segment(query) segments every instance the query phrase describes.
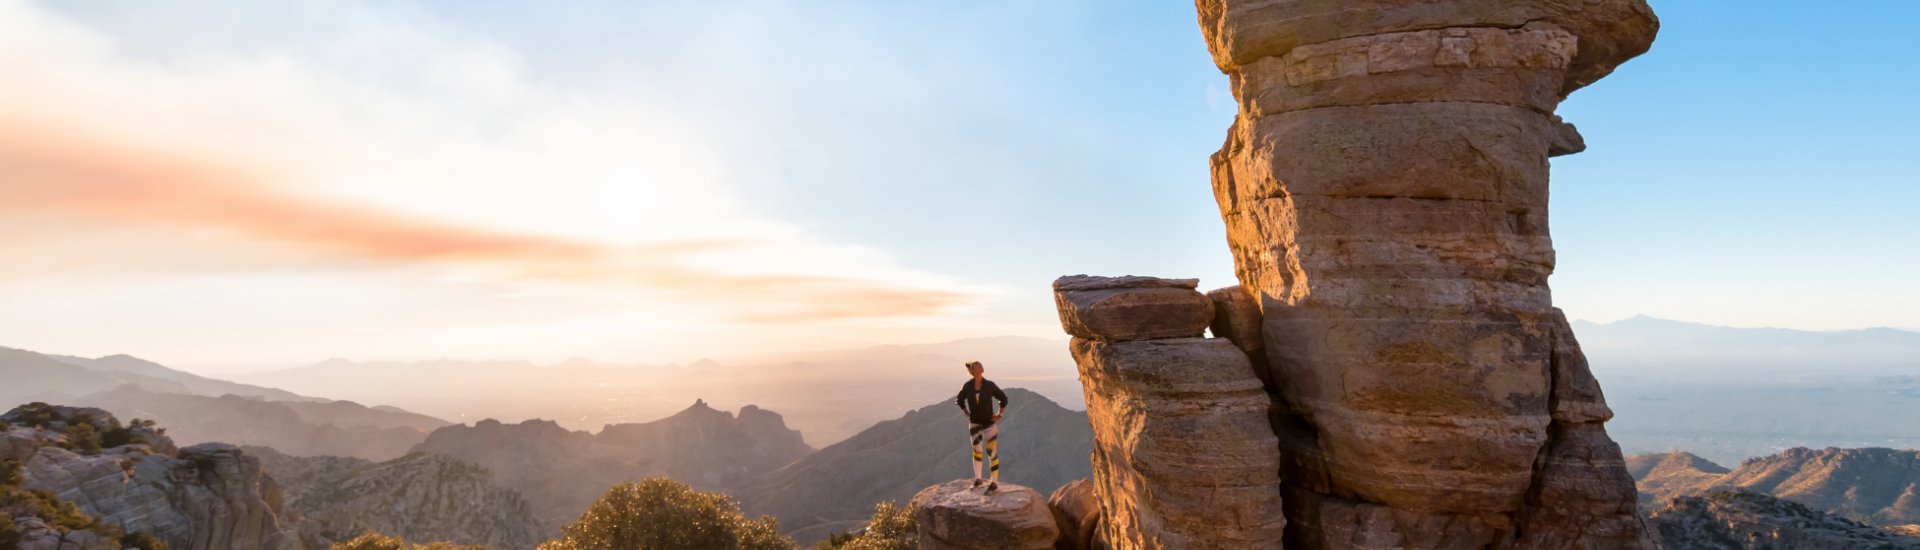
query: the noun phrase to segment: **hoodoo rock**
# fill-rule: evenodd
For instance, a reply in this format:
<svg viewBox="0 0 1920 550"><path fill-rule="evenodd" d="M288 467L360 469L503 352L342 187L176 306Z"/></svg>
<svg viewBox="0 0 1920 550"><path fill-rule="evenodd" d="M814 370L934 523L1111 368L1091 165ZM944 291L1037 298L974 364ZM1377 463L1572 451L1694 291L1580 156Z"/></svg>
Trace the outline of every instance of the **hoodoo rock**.
<svg viewBox="0 0 1920 550"><path fill-rule="evenodd" d="M971 480L963 479L930 486L916 494L910 502L918 527L919 547L923 550L1037 550L1052 549L1058 536L1055 520L1048 508L1046 497L1027 487L1003 483L991 494L987 494L984 487L975 488Z"/></svg>
<svg viewBox="0 0 1920 550"><path fill-rule="evenodd" d="M1093 331L1072 338L1071 348L1086 394L1089 418L1094 433L1093 482L1101 510L1100 539L1111 548L1278 548L1286 521L1281 509L1280 454L1269 419L1270 399L1245 352L1224 338L1173 337L1133 340L1134 334ZM1102 286L1108 300L1130 301L1128 293L1164 294L1168 288L1152 282L1163 280L1135 277L1107 278L1065 277L1055 283L1057 303L1072 304L1076 286ZM1189 295L1181 300L1207 304L1192 309L1209 313L1197 320L1203 327L1212 320L1212 300L1189 287L1174 289ZM1063 307L1063 320L1071 312Z"/></svg>
<svg viewBox="0 0 1920 550"><path fill-rule="evenodd" d="M1310 548L1647 548L1653 545L1620 453L1602 426L1613 415L1546 283L1556 261L1547 225L1549 157L1584 150L1578 131L1553 114L1562 99L1650 47L1659 23L1643 0L1197 0L1199 22L1215 63L1228 77L1239 108L1224 145L1212 158L1213 185L1240 284L1202 295L1163 279L1067 277L1055 282L1056 302L1082 377L1095 436L1094 485L1103 516L1101 538L1115 547L1207 548L1264 545ZM1191 320L1205 311L1215 339L1203 338Z"/></svg>
<svg viewBox="0 0 1920 550"><path fill-rule="evenodd" d="M1585 148L1576 130L1552 114L1561 99L1650 47L1659 22L1642 0L1450 0L1419 2L1324 0L1198 0L1200 23L1217 66L1228 75L1240 108L1222 149L1213 158L1213 184L1244 296L1260 310L1257 345L1242 325L1229 332L1241 349L1262 354L1276 399L1276 430L1284 453L1288 544L1296 548L1638 548L1652 546L1618 449L1601 426L1611 415L1562 314L1552 306L1547 280L1556 260L1547 228L1548 158Z"/></svg>

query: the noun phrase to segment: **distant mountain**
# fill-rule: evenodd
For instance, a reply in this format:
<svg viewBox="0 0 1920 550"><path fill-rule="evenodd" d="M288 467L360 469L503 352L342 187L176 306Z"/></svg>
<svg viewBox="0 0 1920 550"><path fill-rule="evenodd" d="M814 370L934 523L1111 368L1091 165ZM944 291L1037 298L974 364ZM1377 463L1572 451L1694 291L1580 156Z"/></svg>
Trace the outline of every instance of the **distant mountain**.
<svg viewBox="0 0 1920 550"><path fill-rule="evenodd" d="M169 368L157 363L126 355L112 355L93 359L60 355L46 355L53 359L120 378L125 382L143 386L150 390L210 396L235 395L258 398L273 401L299 402L303 401L324 402L328 400L299 395L288 391L209 378ZM162 381L170 385L156 387L147 387L141 382Z"/></svg>
<svg viewBox="0 0 1920 550"><path fill-rule="evenodd" d="M988 376L1006 385L1030 388L1070 408L1084 408L1082 391L1064 339L996 337L927 344L880 346L858 349L789 354L731 361L702 360L683 365L635 365L602 363L576 358L548 366L522 361L475 361L361 362L339 359L293 369L239 376L241 381L365 403L388 403L453 421L552 419L567 429L583 430L660 418L676 413L690 395L733 407L750 404L779 412L815 446L839 441L879 421L891 419L945 395L966 378L963 362L980 359L988 366Z"/></svg>
<svg viewBox="0 0 1920 550"><path fill-rule="evenodd" d="M392 407L366 407L356 403L313 398L282 390L203 377L130 356L115 355L91 359L0 347L0 407L35 401L70 403L103 408L119 417L152 419L170 427L171 435L186 445L208 442L271 446L284 452L303 455L324 454L383 460L400 456L432 430L449 424L445 421Z"/></svg>
<svg viewBox="0 0 1920 550"><path fill-rule="evenodd" d="M1629 456L1629 468L1640 483L1640 490L1659 503L1675 497L1705 494L1718 489L1739 489L1785 499L1869 525L1892 526L1920 524L1920 451L1879 448L1844 449L1832 448L1816 450L1797 447L1775 455L1748 460L1730 471L1685 453ZM1651 462L1658 467L1644 467Z"/></svg>
<svg viewBox="0 0 1920 550"><path fill-rule="evenodd" d="M1642 507L1648 507L1662 505L1673 497L1688 494L1712 486L1713 482L1729 472L1727 468L1687 452L1675 451L1674 452L1638 454L1627 457L1626 462L1630 474L1636 481Z"/></svg>
<svg viewBox="0 0 1920 550"><path fill-rule="evenodd" d="M68 402L107 409L119 417L155 420L168 427L170 436L186 445L209 442L264 446L295 455L329 455L385 460L402 456L412 447L425 439L429 430L448 424L442 421L410 413L381 411L350 403L277 402L233 395L214 397L149 392L131 385L73 398Z"/></svg>
<svg viewBox="0 0 1920 550"><path fill-rule="evenodd" d="M728 490L813 451L795 430L788 429L780 415L751 406L742 409L738 415L714 409L701 400L681 412L653 422L607 425L598 434L568 430L551 421L527 421L511 425L491 420L442 428L433 432L413 451L450 456L491 470L499 484L522 493L533 506L543 524L552 528L575 520L595 500L614 484L657 475L668 476L703 490Z"/></svg>
<svg viewBox="0 0 1920 550"><path fill-rule="evenodd" d="M1889 368L1920 366L1920 333L1890 328L1831 331L1813 331L1773 328L1739 328L1660 319L1642 315L1610 323L1572 322L1577 336L1604 381L1608 373L1649 374L1646 370L1676 368L1680 371L1656 373L1669 376L1693 373L1702 374L1801 372L1813 367L1829 372L1879 372Z"/></svg>
<svg viewBox="0 0 1920 550"><path fill-rule="evenodd" d="M1665 549L1837 550L1920 549L1920 539L1865 525L1811 509L1798 503L1765 495L1735 489L1713 491L1697 496L1678 497L1648 515L1648 521Z"/></svg>
<svg viewBox="0 0 1920 550"><path fill-rule="evenodd" d="M323 548L370 531L399 537L416 542L447 542L485 546L502 550L530 550L557 532L543 528L520 493L496 485L487 469L442 455L414 454L383 462L339 457L295 457L262 447L247 447L245 452L259 457L264 470L282 487L286 522L297 528L309 548Z"/></svg>
<svg viewBox="0 0 1920 550"><path fill-rule="evenodd" d="M885 421L768 474L737 495L751 514L770 514L779 518L781 528L805 543L825 538L830 533L855 527L871 516L874 503L889 500L904 504L918 491L930 485L972 475L966 420L950 398L915 410L898 419ZM1066 482L1091 476L1092 435L1085 412L1067 410L1037 393L1017 388L1009 388L1010 407L1003 422L999 446L1002 462L1002 479L1048 493Z"/></svg>

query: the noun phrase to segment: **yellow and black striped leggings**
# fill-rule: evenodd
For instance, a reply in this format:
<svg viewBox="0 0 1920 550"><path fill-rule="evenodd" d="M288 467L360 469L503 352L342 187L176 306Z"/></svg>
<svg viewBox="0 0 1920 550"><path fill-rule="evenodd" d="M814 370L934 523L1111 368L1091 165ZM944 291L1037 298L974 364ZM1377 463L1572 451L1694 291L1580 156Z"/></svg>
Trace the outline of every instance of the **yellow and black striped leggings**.
<svg viewBox="0 0 1920 550"><path fill-rule="evenodd" d="M993 424L970 424L969 431L971 440L972 464L976 480L980 478L983 460L988 463L991 480L996 481L1000 467L997 451L997 423Z"/></svg>

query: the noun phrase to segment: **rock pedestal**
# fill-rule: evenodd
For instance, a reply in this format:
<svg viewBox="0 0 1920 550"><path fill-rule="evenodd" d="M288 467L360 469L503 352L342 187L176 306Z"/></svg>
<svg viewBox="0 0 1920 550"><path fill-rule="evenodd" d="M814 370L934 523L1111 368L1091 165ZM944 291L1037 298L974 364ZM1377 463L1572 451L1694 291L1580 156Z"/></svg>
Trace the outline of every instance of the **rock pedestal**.
<svg viewBox="0 0 1920 550"><path fill-rule="evenodd" d="M915 495L909 503L918 525L919 546L920 550L1039 550L1052 549L1058 536L1055 520L1049 511L1045 497L1035 490L1002 482L993 494L986 494L984 487L974 488L970 479L962 479L927 487Z"/></svg>
<svg viewBox="0 0 1920 550"><path fill-rule="evenodd" d="M1213 320L1213 301L1193 289L1196 281L1133 277L1111 278L1078 276L1060 278L1054 286L1063 326L1075 335L1070 345L1085 391L1094 438L1093 483L1101 511L1099 539L1114 549L1195 548L1278 548L1286 521L1282 515L1279 479L1280 459L1276 439L1268 419L1270 399L1245 352L1226 339L1199 337ZM1076 320L1105 316L1143 321L1076 325ZM1124 314L1103 312L1111 304L1124 304ZM1132 330L1147 320L1159 328L1153 331Z"/></svg>
<svg viewBox="0 0 1920 550"><path fill-rule="evenodd" d="M1274 426L1286 455L1287 542L1295 548L1638 548L1651 546L1618 451L1601 426L1611 414L1546 286L1556 260L1547 228L1548 157L1584 149L1579 133L1552 114L1561 99L1649 47L1659 24L1643 0L1444 0L1421 2L1366 0L1198 0L1199 20L1215 62L1228 76L1240 108L1223 147L1213 158L1213 185L1245 298L1258 307L1259 343L1248 342L1246 326L1232 327L1241 349L1263 355L1279 408Z"/></svg>

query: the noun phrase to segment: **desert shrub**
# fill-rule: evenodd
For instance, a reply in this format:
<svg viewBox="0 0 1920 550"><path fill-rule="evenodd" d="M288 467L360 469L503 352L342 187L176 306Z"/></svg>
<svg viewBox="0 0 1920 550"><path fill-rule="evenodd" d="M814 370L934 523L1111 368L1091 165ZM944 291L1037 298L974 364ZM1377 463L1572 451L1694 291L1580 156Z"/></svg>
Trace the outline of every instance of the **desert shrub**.
<svg viewBox="0 0 1920 550"><path fill-rule="evenodd" d="M863 532L832 542L834 547L844 550L912 550L918 547L917 536L917 524L911 510L907 507L889 501L876 504L874 513Z"/></svg>
<svg viewBox="0 0 1920 550"><path fill-rule="evenodd" d="M67 446L73 450L85 454L99 454L102 449L102 439L100 433L92 424L84 422L77 422L70 425L66 431Z"/></svg>
<svg viewBox="0 0 1920 550"><path fill-rule="evenodd" d="M9 514L0 514L0 549L17 549L21 538L17 528Z"/></svg>
<svg viewBox="0 0 1920 550"><path fill-rule="evenodd" d="M25 481L22 466L18 461L9 459L0 461L0 494L4 494L4 490L18 486Z"/></svg>
<svg viewBox="0 0 1920 550"><path fill-rule="evenodd" d="M0 420L0 432L11 430L11 425L7 422L3 420ZM0 547L1 548L5 547Z"/></svg>
<svg viewBox="0 0 1920 550"><path fill-rule="evenodd" d="M491 550L482 546L474 546L458 545L442 542L437 542L424 545L410 544L399 538L372 532L367 532L349 541L334 544L326 550Z"/></svg>
<svg viewBox="0 0 1920 550"><path fill-rule="evenodd" d="M613 487L584 513L580 520L565 527L563 538L540 545L540 550L653 550L676 549L701 550L790 550L797 547L792 540L779 534L774 518L746 519L731 499L721 494L696 491L684 484L660 476Z"/></svg>
<svg viewBox="0 0 1920 550"><path fill-rule="evenodd" d="M45 427L57 417L57 411L52 405L42 402L32 402L15 408L14 412L19 423L25 426L38 428Z"/></svg>
<svg viewBox="0 0 1920 550"><path fill-rule="evenodd" d="M126 534L119 540L123 548L132 549L136 548L142 550L171 550L168 544L149 533L143 532Z"/></svg>

